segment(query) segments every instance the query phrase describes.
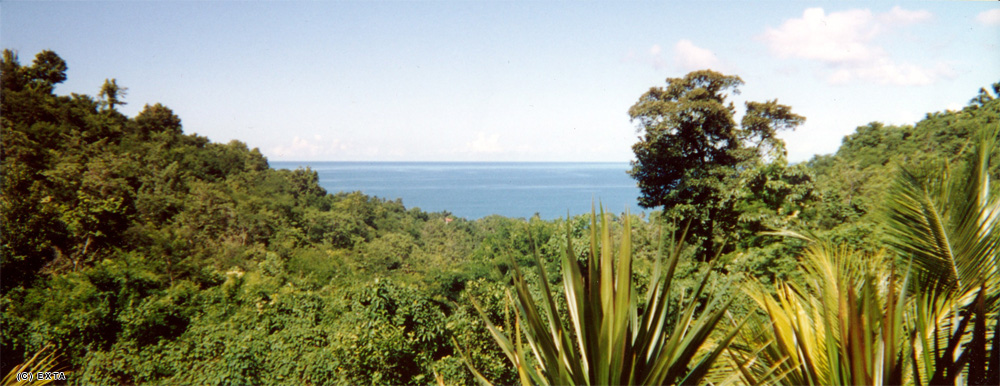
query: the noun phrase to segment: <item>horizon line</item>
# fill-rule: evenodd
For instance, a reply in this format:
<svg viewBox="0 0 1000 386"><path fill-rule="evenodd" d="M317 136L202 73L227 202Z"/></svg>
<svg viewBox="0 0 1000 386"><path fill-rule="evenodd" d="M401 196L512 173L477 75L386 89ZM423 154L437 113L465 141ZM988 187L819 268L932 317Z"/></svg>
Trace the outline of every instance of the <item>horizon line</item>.
<svg viewBox="0 0 1000 386"><path fill-rule="evenodd" d="M299 163L318 162L332 162L355 163L550 163L554 164L563 163L625 163L629 163L633 161L481 161L459 160L435 160L431 161L425 160L274 160L268 159L268 162Z"/></svg>

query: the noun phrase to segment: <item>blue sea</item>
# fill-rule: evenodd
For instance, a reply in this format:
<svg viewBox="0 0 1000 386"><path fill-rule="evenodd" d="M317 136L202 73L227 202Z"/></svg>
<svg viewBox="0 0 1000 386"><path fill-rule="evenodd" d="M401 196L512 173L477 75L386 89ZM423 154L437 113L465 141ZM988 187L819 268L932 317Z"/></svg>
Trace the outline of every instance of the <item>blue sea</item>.
<svg viewBox="0 0 1000 386"><path fill-rule="evenodd" d="M637 204L639 190L635 181L626 172L629 168L629 163L458 163L436 162L276 162L269 162L274 169L310 168L318 173L320 185L330 193L360 191L368 195L393 200L399 198L407 208L417 208L429 212L447 211L458 217L476 219L495 214L516 218L528 218L537 214L543 219L563 218L568 214L590 213L592 203L603 204L606 212L621 213L627 210L635 215L644 211Z"/></svg>

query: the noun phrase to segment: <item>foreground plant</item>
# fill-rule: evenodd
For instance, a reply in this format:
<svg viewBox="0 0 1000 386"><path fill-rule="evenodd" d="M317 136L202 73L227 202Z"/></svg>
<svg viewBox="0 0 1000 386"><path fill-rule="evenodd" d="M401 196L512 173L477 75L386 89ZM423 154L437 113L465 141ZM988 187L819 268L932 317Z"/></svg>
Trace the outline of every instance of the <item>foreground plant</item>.
<svg viewBox="0 0 1000 386"><path fill-rule="evenodd" d="M754 320L744 335L744 351L732 353L746 382L798 385L995 385L1000 384L1000 319L997 305L1000 286L1000 239L996 230L1000 223L1000 202L989 184L988 161L996 145L997 129L983 129L974 150L972 160L965 174L953 174L946 168L923 178L904 170L890 194L886 212L888 243L897 256L864 255L846 248L815 242L800 259L805 276L804 284L780 283L774 296L762 290L752 290L752 296L768 316L768 320Z"/></svg>
<svg viewBox="0 0 1000 386"><path fill-rule="evenodd" d="M18 385L35 386L45 385L53 382L57 380L64 380L65 376L54 376L49 378L38 379L37 374L41 372L51 373L59 370L58 364L59 356L54 349L48 353L42 356L51 346L45 346L25 362L15 366L0 381L0 386ZM20 373L31 374L31 379L18 379ZM68 372L59 374L70 374Z"/></svg>
<svg viewBox="0 0 1000 386"><path fill-rule="evenodd" d="M919 176L904 169L891 193L886 214L890 246L903 260L912 262L914 279L908 291L914 299L911 318L907 318L915 351L913 377L915 384L949 384L1000 385L1000 302L1000 202L996 188L990 181L990 157L996 152L1000 126L995 125L980 129L972 144L972 151L965 168L955 172L946 166L926 176Z"/></svg>
<svg viewBox="0 0 1000 386"><path fill-rule="evenodd" d="M889 259L883 254L865 256L847 248L815 243L801 257L805 278L804 283L780 283L773 295L762 289L750 290L751 296L766 313L768 318L753 320L743 335L749 349L760 347L756 352L748 355L734 354L746 381L752 384L823 385L901 385L904 375L903 364L913 354L904 331L906 301L901 292Z"/></svg>
<svg viewBox="0 0 1000 386"><path fill-rule="evenodd" d="M522 385L570 385L697 384L703 380L735 335L738 327L722 335L713 344L712 338L733 298L724 301L715 296L702 313L697 300L705 291L709 273L704 276L686 304L672 306L670 302L673 275L681 254L681 243L672 248L663 268L659 259L655 264L652 279L645 297L645 306L641 311L638 303L639 295L632 281L633 268L629 218L625 215L623 235L616 258L607 217L601 212L599 228L595 214L591 221L590 248L583 273L576 259L568 232L566 250L562 258L562 280L569 315L560 314L556 304L556 295L549 283L537 252L542 299L541 304L534 299L522 272L516 267L514 282L516 313L515 329L512 333L504 331L491 323L485 313L480 312L490 332L518 372ZM478 380L484 384L491 384L470 365ZM532 354L530 360L522 338L522 333Z"/></svg>
<svg viewBox="0 0 1000 386"><path fill-rule="evenodd" d="M906 291L913 277L893 268L891 259L883 254L863 255L847 248L815 243L802 257L802 267L806 274L805 284L783 283L778 285L775 296L759 289L750 292L768 318L752 320L742 335L744 352L732 352L746 383L754 384L819 385L1000 385L997 333L1000 329L994 307L990 309L986 286L955 293L943 293L932 288L925 292Z"/></svg>

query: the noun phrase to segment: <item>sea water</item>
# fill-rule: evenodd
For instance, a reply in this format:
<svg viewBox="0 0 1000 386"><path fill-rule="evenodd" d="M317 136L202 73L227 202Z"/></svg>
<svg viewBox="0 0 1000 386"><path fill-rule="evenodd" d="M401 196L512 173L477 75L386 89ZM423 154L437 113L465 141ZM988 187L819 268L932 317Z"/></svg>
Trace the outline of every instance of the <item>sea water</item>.
<svg viewBox="0 0 1000 386"><path fill-rule="evenodd" d="M276 169L308 168L318 173L319 184L330 193L360 191L368 195L390 200L400 199L407 208L417 208L429 212L449 212L455 216L476 219L495 214L516 218L528 218L537 214L544 220L591 212L591 204L602 205L607 212L620 213L627 211L636 214L644 212L638 205L639 190L634 179L627 174L629 163L461 163L439 162L322 162L312 161L294 162L282 161L269 163Z"/></svg>

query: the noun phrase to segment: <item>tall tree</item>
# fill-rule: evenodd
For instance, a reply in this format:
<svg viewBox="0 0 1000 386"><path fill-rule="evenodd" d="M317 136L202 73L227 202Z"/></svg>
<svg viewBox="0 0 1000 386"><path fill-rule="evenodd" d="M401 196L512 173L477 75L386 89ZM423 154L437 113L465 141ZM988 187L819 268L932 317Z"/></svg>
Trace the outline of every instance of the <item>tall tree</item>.
<svg viewBox="0 0 1000 386"><path fill-rule="evenodd" d="M46 94L51 93L55 84L61 83L66 80L67 65L64 60L52 51L46 50L39 52L34 59L32 66L28 67L21 66L16 51L5 49L2 54L2 60L0 60L0 72L2 72L2 87L7 92L16 92L28 87Z"/></svg>
<svg viewBox="0 0 1000 386"><path fill-rule="evenodd" d="M647 208L663 206L668 218L694 220L691 234L703 244L703 256L710 257L713 253L713 237L729 235L740 220L733 206L733 193L740 185L741 172L762 166L765 161L785 158L784 144L776 135L777 131L792 129L804 122L804 118L791 112L791 108L773 101L746 103L746 112L739 126L734 119L736 110L728 96L738 94L743 81L737 76L730 76L709 70L690 72L684 78L668 78L666 87L652 87L628 110L632 121L637 122L641 140L632 147L637 159L632 162L631 176L637 180L641 191L640 205Z"/></svg>
<svg viewBox="0 0 1000 386"><path fill-rule="evenodd" d="M108 107L109 109L114 110L116 105L123 105L127 104L122 99L126 94L128 89L117 85L116 79L106 79L100 90L99 97L103 98L102 104Z"/></svg>
<svg viewBox="0 0 1000 386"><path fill-rule="evenodd" d="M33 79L33 85L44 92L50 92L55 84L61 83L66 80L66 72L68 68L64 60L58 56L55 52L48 50L44 50L36 55L31 71L31 75Z"/></svg>
<svg viewBox="0 0 1000 386"><path fill-rule="evenodd" d="M1000 96L1000 82L995 82L997 83L993 83L990 90L984 87L980 89L979 93L977 96L970 100L970 105L974 106L981 107Z"/></svg>

